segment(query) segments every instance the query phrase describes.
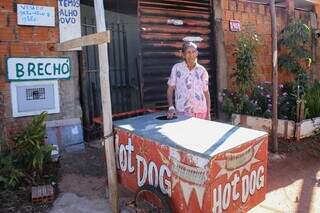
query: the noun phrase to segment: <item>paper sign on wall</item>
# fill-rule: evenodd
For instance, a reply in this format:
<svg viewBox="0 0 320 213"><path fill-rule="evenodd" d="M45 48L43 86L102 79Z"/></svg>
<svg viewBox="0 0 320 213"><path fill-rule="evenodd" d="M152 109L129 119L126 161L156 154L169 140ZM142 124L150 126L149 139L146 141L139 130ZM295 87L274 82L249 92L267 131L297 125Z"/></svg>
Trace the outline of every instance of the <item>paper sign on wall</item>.
<svg viewBox="0 0 320 213"><path fill-rule="evenodd" d="M60 42L62 42L81 37L81 29L80 8L80 0L58 0L58 10L59 22L60 38ZM81 50L81 48L77 48L75 49L71 49L74 50Z"/></svg>
<svg viewBox="0 0 320 213"><path fill-rule="evenodd" d="M239 20L230 20L229 23L230 27L230 31L234 32L238 32L241 31L241 25Z"/></svg>
<svg viewBox="0 0 320 213"><path fill-rule="evenodd" d="M17 19L18 25L39 26L49 26L54 27L55 25L55 14L54 7L50 7L35 5L21 4L17 4Z"/></svg>

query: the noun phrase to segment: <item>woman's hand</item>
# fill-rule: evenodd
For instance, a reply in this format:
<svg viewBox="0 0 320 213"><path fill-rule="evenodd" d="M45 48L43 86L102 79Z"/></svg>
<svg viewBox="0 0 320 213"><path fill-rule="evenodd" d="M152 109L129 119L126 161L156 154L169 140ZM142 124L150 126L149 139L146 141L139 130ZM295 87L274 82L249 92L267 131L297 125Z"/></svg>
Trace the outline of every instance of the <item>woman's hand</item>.
<svg viewBox="0 0 320 213"><path fill-rule="evenodd" d="M211 115L209 111L207 115L207 120L211 121Z"/></svg>
<svg viewBox="0 0 320 213"><path fill-rule="evenodd" d="M167 113L167 119L171 119L176 115L176 111L174 107L172 106L170 106Z"/></svg>

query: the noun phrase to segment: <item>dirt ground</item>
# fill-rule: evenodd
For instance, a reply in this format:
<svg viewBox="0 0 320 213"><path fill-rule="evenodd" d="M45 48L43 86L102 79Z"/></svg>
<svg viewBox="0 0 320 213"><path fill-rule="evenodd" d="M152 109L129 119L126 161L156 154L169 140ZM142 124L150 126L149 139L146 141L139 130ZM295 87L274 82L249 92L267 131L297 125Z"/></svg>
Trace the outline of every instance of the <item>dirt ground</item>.
<svg viewBox="0 0 320 213"><path fill-rule="evenodd" d="M30 177L23 179L20 184L17 188L13 189L0 188L0 213L40 213L44 213L50 211L52 204L48 203L42 204L35 204L31 202L31 195L32 181L36 181L34 183L38 185L52 184L53 188L57 188L57 184L59 177L59 164L55 163L48 163L44 168L42 176L40 179L31 179Z"/></svg>
<svg viewBox="0 0 320 213"><path fill-rule="evenodd" d="M250 211L250 213L297 213L316 213L320 212L320 137L308 139L298 143L288 143L282 142L280 145L280 150L282 154L278 155L269 154L268 177L267 181L268 187L268 192L265 201Z"/></svg>
<svg viewBox="0 0 320 213"><path fill-rule="evenodd" d="M103 159L104 153L102 148L99 142L93 142L89 145L86 145L85 151L76 153L64 153L60 161L61 169L60 170L59 195L49 213L88 213L86 212L95 213L100 213L111 212L111 207L107 201L108 193L106 190L106 183L105 164ZM133 195L120 187L120 200L121 212L126 213L134 212L131 208L126 207L126 203L132 200Z"/></svg>
<svg viewBox="0 0 320 213"><path fill-rule="evenodd" d="M309 139L299 143L287 142L280 141L280 155L269 154L268 176L268 193L265 201L250 211L250 213L267 213L271 212L298 213L308 212L313 213L320 212L320 137ZM65 154L61 160L61 180L59 184L60 193L51 210L50 213L89 212L94 212L99 213L111 211L106 199L105 178L103 155L103 149L99 147L99 143L91 143L91 145L86 147L86 151L82 153ZM121 212L134 212L134 210L126 206L127 202L132 200L132 194L121 188L121 197L120 202L121 208Z"/></svg>
<svg viewBox="0 0 320 213"><path fill-rule="evenodd" d="M111 207L107 200L105 165L104 162L104 151L99 142L90 142L86 147L84 152L74 153L64 153L60 161L60 167L58 170L59 183L58 184L58 196L53 205L33 205L30 201L30 188L21 188L16 191L10 191L0 190L0 213L5 212L25 212L78 213L94 213L111 212ZM308 139L299 142L287 141L280 141L279 145L279 155L269 153L268 174L267 183L268 191L265 201L249 211L249 213L316 213L320 212L320 136ZM136 212L125 204L133 200L133 194L120 187L120 202L121 212L127 213Z"/></svg>

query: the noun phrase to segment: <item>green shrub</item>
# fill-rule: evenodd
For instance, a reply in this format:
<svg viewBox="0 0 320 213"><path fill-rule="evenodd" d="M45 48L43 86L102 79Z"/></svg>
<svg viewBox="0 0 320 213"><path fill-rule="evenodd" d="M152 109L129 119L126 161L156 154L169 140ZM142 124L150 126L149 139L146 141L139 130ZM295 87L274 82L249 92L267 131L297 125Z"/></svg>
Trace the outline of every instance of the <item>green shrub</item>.
<svg viewBox="0 0 320 213"><path fill-rule="evenodd" d="M320 82L316 82L313 86L312 88L307 89L304 95L305 107L305 116L307 119L311 118L320 117Z"/></svg>
<svg viewBox="0 0 320 213"><path fill-rule="evenodd" d="M44 168L50 160L51 152L54 148L50 145L45 143L46 130L45 125L45 121L47 117L47 113L43 112L40 116L34 117L32 121L23 132L13 137L15 144L14 148L6 146L6 143L0 139L0 186L7 188L14 188L20 185L22 181L32 183L36 183L35 178L40 178L42 174Z"/></svg>
<svg viewBox="0 0 320 213"><path fill-rule="evenodd" d="M50 154L53 149L51 145L45 143L46 130L45 125L45 121L47 117L47 113L43 112L40 116L34 117L31 123L24 132L13 138L16 143L16 155L17 159L21 164L24 167L37 172L40 174L42 173L43 167L50 159Z"/></svg>
<svg viewBox="0 0 320 213"><path fill-rule="evenodd" d="M222 111L226 113L229 117L230 119L231 114L234 113L252 115L256 115L256 111L257 107L256 108L256 103L252 102L247 94L235 93L231 93L227 90L225 89L222 94L223 98L222 105Z"/></svg>
<svg viewBox="0 0 320 213"><path fill-rule="evenodd" d="M20 184L21 179L24 177L24 173L19 169L16 168L14 164L14 162L11 155L3 153L0 153L0 186L2 186L5 188L13 188Z"/></svg>
<svg viewBox="0 0 320 213"><path fill-rule="evenodd" d="M225 89L223 93L222 110L230 116L232 113L236 113L267 118L272 118L272 86L270 82L265 82L252 88L252 92L248 94L250 95L245 94L243 95L239 93L231 93ZM283 85L281 84L278 89L279 93L278 100L278 119L288 119L293 120L295 119L295 115L297 96L296 97L293 84L287 84Z"/></svg>

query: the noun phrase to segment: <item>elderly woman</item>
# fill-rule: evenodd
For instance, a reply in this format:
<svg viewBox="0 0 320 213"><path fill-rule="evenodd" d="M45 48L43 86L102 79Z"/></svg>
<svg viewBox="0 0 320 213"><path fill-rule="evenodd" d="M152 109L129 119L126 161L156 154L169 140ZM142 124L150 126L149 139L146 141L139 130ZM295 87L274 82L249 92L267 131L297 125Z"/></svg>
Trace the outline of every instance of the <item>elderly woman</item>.
<svg viewBox="0 0 320 213"><path fill-rule="evenodd" d="M187 42L183 44L182 50L184 61L180 63L175 64L172 69L170 77L168 81L167 97L169 108L167 114L167 118L172 118L176 114L182 114L203 119L211 120L210 113L210 95L208 87L208 73L205 68L201 65L197 63L198 52L196 43L191 42ZM173 104L173 95L175 92L175 107Z"/></svg>

